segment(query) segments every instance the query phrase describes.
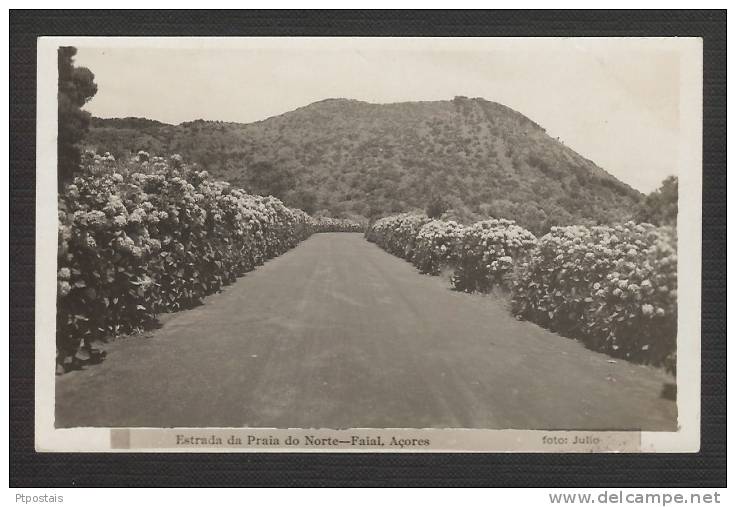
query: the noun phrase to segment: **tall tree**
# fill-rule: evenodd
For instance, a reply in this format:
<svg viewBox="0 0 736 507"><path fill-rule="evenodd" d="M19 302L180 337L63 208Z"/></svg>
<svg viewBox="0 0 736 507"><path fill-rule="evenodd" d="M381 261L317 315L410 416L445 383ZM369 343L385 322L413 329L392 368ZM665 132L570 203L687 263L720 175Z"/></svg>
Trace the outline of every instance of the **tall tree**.
<svg viewBox="0 0 736 507"><path fill-rule="evenodd" d="M313 215L317 208L317 204L318 200L317 196L313 191L300 187L289 192L284 199L285 202L288 206L300 209L311 215Z"/></svg>
<svg viewBox="0 0 736 507"><path fill-rule="evenodd" d="M74 57L78 50L74 47L59 47L58 52L58 132L57 147L58 177L59 185L71 178L78 169L80 161L80 150L77 144L84 136L89 126L90 114L81 108L97 93L97 86L94 80L94 74L87 68L74 66Z"/></svg>
<svg viewBox="0 0 736 507"><path fill-rule="evenodd" d="M246 188L252 193L260 195L270 195L283 200L287 192L295 187L295 182L292 174L285 168L279 165L275 165L266 161L261 161L250 165L246 171Z"/></svg>
<svg viewBox="0 0 736 507"><path fill-rule="evenodd" d="M648 195L636 214L636 220L642 222L647 222L657 225L677 225L678 201L678 178L675 176L668 176L662 183L661 187Z"/></svg>
<svg viewBox="0 0 736 507"><path fill-rule="evenodd" d="M430 199L428 204L425 210L425 212L429 218L436 219L440 218L442 214L448 210L449 206L446 200L442 196L437 193L435 193Z"/></svg>

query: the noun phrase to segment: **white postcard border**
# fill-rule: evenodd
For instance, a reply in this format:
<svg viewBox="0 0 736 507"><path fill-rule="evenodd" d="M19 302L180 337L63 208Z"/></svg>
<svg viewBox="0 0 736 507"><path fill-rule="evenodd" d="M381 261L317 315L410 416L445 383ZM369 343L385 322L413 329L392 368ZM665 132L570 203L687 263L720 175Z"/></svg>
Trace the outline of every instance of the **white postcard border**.
<svg viewBox="0 0 736 507"><path fill-rule="evenodd" d="M281 37L39 37L37 46L36 245L35 360L35 449L40 452L403 452L698 452L700 445L700 377L702 197L702 38L513 38ZM111 441L120 430L105 428L55 429L54 424L57 213L56 166L57 104L57 72L56 47L63 45L98 47L220 48L278 48L357 49L364 47L409 50L434 49L472 51L503 48L521 50L525 47L539 50L551 44L568 44L570 49L583 50L588 45L610 45L614 47L679 50L681 56L680 135L679 149L678 294L678 427L677 432L618 432L452 429L385 429L315 430L262 428L128 429L133 449L113 449ZM250 433L279 435L300 434L306 431L322 432L344 438L359 434L401 435L405 438L429 438L438 444L428 447L390 448L364 447L178 446L168 444L180 433L246 434ZM574 447L542 444L544 436L570 437L596 434L612 445ZM160 443L158 447L145 445L147 441Z"/></svg>

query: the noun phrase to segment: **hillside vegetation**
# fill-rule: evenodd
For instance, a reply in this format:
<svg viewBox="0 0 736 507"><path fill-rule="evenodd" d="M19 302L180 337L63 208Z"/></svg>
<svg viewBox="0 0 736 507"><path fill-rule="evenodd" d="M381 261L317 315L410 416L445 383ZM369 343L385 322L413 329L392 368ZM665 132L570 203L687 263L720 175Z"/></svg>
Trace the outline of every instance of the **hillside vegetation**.
<svg viewBox="0 0 736 507"><path fill-rule="evenodd" d="M439 201L442 217L468 223L489 217L513 219L536 234L544 233L555 225L611 223L628 220L641 203L644 196L549 135L538 124L504 105L477 98L457 97L451 101L374 104L344 99L328 99L250 125L199 120L174 126L142 118L94 119L85 142L86 148L109 151L120 160L143 150L156 154L179 153L219 179L226 180L255 194L273 194L289 205L317 215L373 219L399 212L427 209L428 204Z"/></svg>

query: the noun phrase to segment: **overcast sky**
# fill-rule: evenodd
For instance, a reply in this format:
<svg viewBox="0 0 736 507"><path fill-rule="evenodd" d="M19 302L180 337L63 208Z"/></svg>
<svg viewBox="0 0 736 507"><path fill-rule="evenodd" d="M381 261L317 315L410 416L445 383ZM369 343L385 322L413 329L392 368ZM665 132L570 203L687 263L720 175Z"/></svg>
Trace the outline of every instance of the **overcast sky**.
<svg viewBox="0 0 736 507"><path fill-rule="evenodd" d="M423 39L408 42L404 39L269 40L268 44L244 39L225 48L203 47L179 48L79 47L76 64L89 67L95 75L99 93L85 106L95 117L141 116L174 124L195 119L249 122L265 119L326 98L350 98L376 103L409 101L448 100L457 95L480 97L507 105L534 120L565 143L623 181L646 193L657 188L664 177L677 172L680 82L680 53L659 45L612 44L594 40L510 41L447 39L433 45Z"/></svg>

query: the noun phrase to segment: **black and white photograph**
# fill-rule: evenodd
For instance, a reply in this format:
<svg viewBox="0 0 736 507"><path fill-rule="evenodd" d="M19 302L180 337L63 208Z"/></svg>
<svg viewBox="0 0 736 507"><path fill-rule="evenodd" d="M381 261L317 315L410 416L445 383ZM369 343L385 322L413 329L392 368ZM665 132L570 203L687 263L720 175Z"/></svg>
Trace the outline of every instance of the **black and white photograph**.
<svg viewBox="0 0 736 507"><path fill-rule="evenodd" d="M47 166L37 183L36 444L37 451L316 451L697 452L700 440L700 327L702 39L689 38L42 37L38 46L38 163Z"/></svg>

